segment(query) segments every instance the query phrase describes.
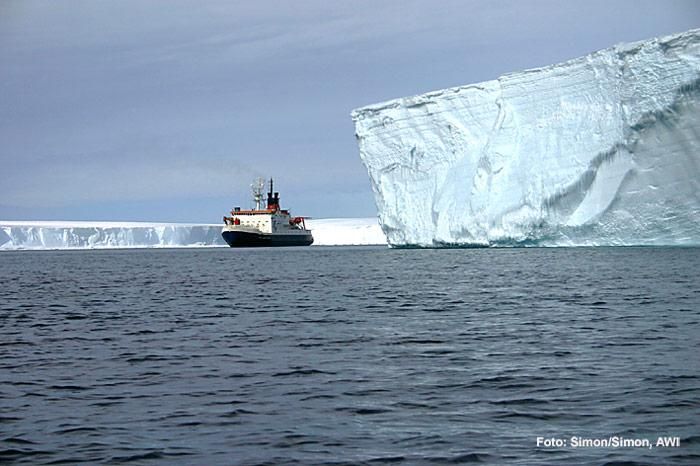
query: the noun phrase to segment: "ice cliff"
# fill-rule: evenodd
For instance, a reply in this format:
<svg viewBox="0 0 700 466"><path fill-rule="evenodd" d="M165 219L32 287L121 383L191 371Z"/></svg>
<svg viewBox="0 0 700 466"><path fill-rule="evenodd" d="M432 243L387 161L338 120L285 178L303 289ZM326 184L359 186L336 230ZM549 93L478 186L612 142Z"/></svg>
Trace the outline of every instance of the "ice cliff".
<svg viewBox="0 0 700 466"><path fill-rule="evenodd" d="M221 236L222 225L171 224L128 223L111 222L0 222L0 249L69 249L102 248L203 246L226 245Z"/></svg>
<svg viewBox="0 0 700 466"><path fill-rule="evenodd" d="M114 248L226 246L221 236L222 225L206 224L178 224L134 222L130 223L118 222L14 221L0 221L0 250L33 249L97 249ZM386 244L386 240L375 218L349 218L347 219L323 219L311 220L306 223L312 230L315 240L314 245L353 245Z"/></svg>
<svg viewBox="0 0 700 466"><path fill-rule="evenodd" d="M368 170L379 213L380 223L391 246L544 245L700 245L700 29L631 44L623 44L556 65L505 75L495 80L438 91L360 108L352 112L362 161Z"/></svg>

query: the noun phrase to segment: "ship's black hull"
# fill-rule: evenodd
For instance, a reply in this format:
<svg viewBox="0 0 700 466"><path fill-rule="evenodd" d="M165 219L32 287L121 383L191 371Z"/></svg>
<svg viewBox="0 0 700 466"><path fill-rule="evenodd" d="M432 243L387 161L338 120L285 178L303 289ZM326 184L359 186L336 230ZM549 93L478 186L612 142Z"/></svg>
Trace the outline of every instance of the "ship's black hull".
<svg viewBox="0 0 700 466"><path fill-rule="evenodd" d="M237 231L223 231L222 236L226 242L231 247L267 247L290 246L310 246L313 242L313 236L309 233L304 235L296 234L291 235L277 234L261 234Z"/></svg>

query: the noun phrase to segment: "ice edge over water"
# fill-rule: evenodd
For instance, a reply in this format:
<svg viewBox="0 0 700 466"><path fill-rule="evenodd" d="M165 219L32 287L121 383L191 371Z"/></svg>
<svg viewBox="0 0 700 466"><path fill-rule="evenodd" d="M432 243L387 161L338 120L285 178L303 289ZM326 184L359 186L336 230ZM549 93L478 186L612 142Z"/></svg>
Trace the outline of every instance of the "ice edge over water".
<svg viewBox="0 0 700 466"><path fill-rule="evenodd" d="M505 75L493 81L443 90L366 107L353 112L361 158L368 170L384 232L391 246L447 247L451 246L700 245L700 29L632 44L623 44L557 65Z"/></svg>
<svg viewBox="0 0 700 466"><path fill-rule="evenodd" d="M213 224L181 224L130 222L7 221L0 221L0 250L37 249L94 249L139 248L204 247L227 247L221 236L223 225ZM386 244L386 240L375 218L310 219L307 223L312 230L315 240L314 245L365 245Z"/></svg>

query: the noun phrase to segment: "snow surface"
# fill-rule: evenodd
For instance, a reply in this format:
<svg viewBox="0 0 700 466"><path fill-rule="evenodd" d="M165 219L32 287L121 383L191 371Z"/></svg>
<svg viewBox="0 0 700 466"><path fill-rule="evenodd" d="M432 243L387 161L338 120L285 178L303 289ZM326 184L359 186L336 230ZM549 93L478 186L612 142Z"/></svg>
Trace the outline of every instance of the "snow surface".
<svg viewBox="0 0 700 466"><path fill-rule="evenodd" d="M515 245L700 245L700 29L632 44L623 44L557 65L505 75L496 80L399 99L358 109L352 113L362 160L368 170L379 213L380 224L391 246Z"/></svg>
<svg viewBox="0 0 700 466"><path fill-rule="evenodd" d="M42 221L0 221L0 250L33 249L61 249L171 247L226 247L221 235L223 224L182 224L127 222ZM315 240L314 245L361 245L386 244L386 240L376 218L348 218L346 219L327 219L307 220L307 225L312 231Z"/></svg>

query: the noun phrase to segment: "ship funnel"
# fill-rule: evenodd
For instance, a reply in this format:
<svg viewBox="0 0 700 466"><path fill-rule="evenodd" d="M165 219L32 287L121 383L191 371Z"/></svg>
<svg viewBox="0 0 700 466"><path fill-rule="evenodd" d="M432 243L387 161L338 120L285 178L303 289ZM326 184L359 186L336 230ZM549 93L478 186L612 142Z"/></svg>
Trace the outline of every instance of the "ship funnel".
<svg viewBox="0 0 700 466"><path fill-rule="evenodd" d="M273 191L273 181L272 177L269 181L269 191L267 197L267 209L279 209L279 193Z"/></svg>

